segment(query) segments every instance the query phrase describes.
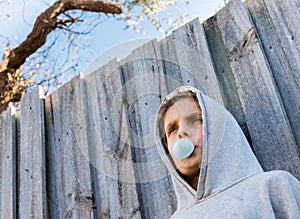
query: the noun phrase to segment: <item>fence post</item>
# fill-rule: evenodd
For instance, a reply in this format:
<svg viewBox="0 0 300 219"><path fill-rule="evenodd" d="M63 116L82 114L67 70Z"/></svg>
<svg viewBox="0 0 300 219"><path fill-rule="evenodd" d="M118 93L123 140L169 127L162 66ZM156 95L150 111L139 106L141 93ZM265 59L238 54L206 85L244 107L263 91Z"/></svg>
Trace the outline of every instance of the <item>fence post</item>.
<svg viewBox="0 0 300 219"><path fill-rule="evenodd" d="M49 210L49 217L54 218L93 218L93 199L88 152L87 133L87 121L84 82L78 75L59 89L55 91L45 98L46 132L47 137L46 141L47 147L47 178Z"/></svg>
<svg viewBox="0 0 300 219"><path fill-rule="evenodd" d="M294 135L298 146L298 150L300 150L300 92L300 42L299 38L300 34L300 24L299 20L300 14L299 1L291 0L249 0L246 2L249 9L250 14L257 30L270 65L279 92L281 97Z"/></svg>
<svg viewBox="0 0 300 219"><path fill-rule="evenodd" d="M18 217L23 218L48 218L47 209L46 186L45 152L46 154L45 143L44 116L43 91L42 87L39 86L33 91L22 99L21 104L22 105L20 123L20 142L18 152L19 150L19 168L18 172L19 178L19 208Z"/></svg>
<svg viewBox="0 0 300 219"><path fill-rule="evenodd" d="M0 195L0 218L17 218L16 211L17 213L16 204L16 196L17 192L16 181L17 162L16 157L16 137L17 139L16 131L15 108L10 108L4 112L0 116Z"/></svg>
<svg viewBox="0 0 300 219"><path fill-rule="evenodd" d="M88 132L88 140L90 156L90 161L92 168L92 173L93 189L95 198L96 218L141 218L141 206L138 200L138 196L136 186L136 180L133 167L133 158L130 146L128 119L127 115L128 105L124 101L124 95L122 87L122 78L120 72L120 67L118 61L114 59L85 78L86 85L87 105L88 112L87 112L89 124L87 128Z"/></svg>

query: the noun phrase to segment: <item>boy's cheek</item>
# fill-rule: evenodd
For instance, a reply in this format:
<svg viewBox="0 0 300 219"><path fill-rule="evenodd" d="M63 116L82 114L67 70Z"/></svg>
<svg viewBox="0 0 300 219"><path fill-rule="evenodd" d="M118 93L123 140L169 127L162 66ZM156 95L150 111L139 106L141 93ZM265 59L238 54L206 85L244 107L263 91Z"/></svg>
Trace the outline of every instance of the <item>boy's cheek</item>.
<svg viewBox="0 0 300 219"><path fill-rule="evenodd" d="M169 138L168 140L167 138L167 142L169 153L171 151L175 142L173 142L175 141Z"/></svg>

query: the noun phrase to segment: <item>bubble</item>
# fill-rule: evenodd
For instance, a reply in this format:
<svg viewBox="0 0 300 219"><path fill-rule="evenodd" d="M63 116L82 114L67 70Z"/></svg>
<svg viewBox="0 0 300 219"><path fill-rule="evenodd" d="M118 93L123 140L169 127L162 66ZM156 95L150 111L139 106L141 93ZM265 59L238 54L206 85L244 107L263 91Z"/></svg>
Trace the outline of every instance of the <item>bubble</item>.
<svg viewBox="0 0 300 219"><path fill-rule="evenodd" d="M172 149L172 154L178 159L182 160L188 157L193 153L194 149L194 145L192 141L187 138L183 138L178 140L177 140L174 145Z"/></svg>

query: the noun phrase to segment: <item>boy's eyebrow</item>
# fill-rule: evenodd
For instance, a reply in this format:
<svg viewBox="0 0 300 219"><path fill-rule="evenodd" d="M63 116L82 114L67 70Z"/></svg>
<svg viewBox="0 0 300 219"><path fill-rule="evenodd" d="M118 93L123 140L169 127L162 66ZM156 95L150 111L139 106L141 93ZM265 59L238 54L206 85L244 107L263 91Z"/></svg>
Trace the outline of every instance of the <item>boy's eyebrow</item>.
<svg viewBox="0 0 300 219"><path fill-rule="evenodd" d="M189 114L185 117L189 119L190 118L198 117L202 117L202 112L196 112Z"/></svg>

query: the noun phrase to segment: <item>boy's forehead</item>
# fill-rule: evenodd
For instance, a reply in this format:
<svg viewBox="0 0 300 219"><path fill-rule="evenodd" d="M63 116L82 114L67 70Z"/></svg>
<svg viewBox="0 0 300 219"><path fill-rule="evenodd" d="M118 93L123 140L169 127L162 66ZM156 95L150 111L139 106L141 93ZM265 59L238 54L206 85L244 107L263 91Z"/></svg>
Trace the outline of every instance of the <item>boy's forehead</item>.
<svg viewBox="0 0 300 219"><path fill-rule="evenodd" d="M164 119L165 121L170 120L176 119L179 116L187 116L191 114L199 112L201 113L201 109L198 102L194 99L189 97L187 98L186 98L179 100L175 103L166 111Z"/></svg>

